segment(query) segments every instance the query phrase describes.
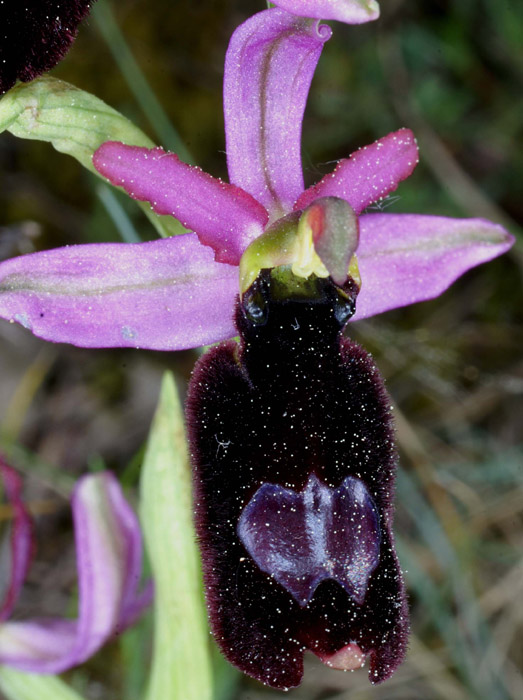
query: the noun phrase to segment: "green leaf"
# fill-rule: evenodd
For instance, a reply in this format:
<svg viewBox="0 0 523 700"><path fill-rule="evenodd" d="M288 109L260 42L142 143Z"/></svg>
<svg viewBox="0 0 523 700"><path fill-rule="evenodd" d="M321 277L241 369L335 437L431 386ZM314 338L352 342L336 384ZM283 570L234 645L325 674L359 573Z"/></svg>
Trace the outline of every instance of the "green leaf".
<svg viewBox="0 0 523 700"><path fill-rule="evenodd" d="M209 635L203 598L199 557L193 524L190 466L184 430L183 413L172 376L168 373L164 376L158 408L153 423L145 456L141 481L141 517L147 549L155 582L154 620L155 624L152 667L146 699L193 700L212 700L213 692Z"/></svg>
<svg viewBox="0 0 523 700"><path fill-rule="evenodd" d="M17 671L6 666L0 667L0 689L8 700L84 700L84 698L75 691L58 677L24 673Z"/></svg>
<svg viewBox="0 0 523 700"><path fill-rule="evenodd" d="M0 99L0 133L5 130L20 138L50 142L56 150L72 156L86 168L106 182L104 178L96 171L92 163L92 155L103 142L110 140L151 148L155 146L154 142L125 117L96 97L65 82L46 76L25 84L21 82ZM175 235L186 231L175 218L156 215L147 202L140 202L139 205L161 236Z"/></svg>

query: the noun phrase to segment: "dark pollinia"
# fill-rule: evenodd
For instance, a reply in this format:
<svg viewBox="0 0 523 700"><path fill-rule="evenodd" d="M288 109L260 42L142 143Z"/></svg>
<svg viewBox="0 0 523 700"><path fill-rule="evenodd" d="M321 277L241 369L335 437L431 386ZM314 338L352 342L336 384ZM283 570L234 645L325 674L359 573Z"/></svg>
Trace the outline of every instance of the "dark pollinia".
<svg viewBox="0 0 523 700"><path fill-rule="evenodd" d="M4 0L0 5L0 95L12 87L17 80L29 81L54 67L63 57L76 37L79 24L88 13L94 0Z"/></svg>
<svg viewBox="0 0 523 700"><path fill-rule="evenodd" d="M202 553L207 600L213 633L225 656L241 670L268 685L282 689L299 685L303 671L303 650L310 649L330 666L350 668L352 663L344 661L353 649L370 660L369 678L375 684L388 678L404 658L408 628L408 616L402 577L394 549L391 529L393 484L396 461L389 402L381 377L367 352L342 336L343 327L353 311L356 288L350 280L342 291L329 280L314 279L307 294L287 296L268 270L263 271L237 307L236 321L241 340L224 342L204 355L195 368L189 391L187 414L195 480L196 523Z"/></svg>

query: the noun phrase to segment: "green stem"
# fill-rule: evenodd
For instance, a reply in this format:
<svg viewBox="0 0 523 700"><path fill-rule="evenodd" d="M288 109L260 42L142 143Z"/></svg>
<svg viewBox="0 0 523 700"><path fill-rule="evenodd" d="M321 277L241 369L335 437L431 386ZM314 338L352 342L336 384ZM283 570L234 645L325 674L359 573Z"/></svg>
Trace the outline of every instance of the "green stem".
<svg viewBox="0 0 523 700"><path fill-rule="evenodd" d="M96 191L98 197L115 226L124 242L129 243L134 243L141 242L141 238L134 227L130 219L118 200L114 192L108 186L100 185Z"/></svg>
<svg viewBox="0 0 523 700"><path fill-rule="evenodd" d="M129 87L155 132L161 144L165 147L175 152L184 162L193 163L192 157L177 131L173 126L132 53L114 17L110 4L106 2L99 2L92 8L92 14L104 39Z"/></svg>
<svg viewBox="0 0 523 700"><path fill-rule="evenodd" d="M58 677L52 676L23 673L8 667L0 667L0 689L8 700L86 700L80 695Z"/></svg>

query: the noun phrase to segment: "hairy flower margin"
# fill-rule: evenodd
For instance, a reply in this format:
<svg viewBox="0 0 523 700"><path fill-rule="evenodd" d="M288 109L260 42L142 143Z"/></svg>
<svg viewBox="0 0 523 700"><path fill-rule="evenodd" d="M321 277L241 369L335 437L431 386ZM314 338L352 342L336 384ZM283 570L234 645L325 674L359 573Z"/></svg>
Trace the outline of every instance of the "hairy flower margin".
<svg viewBox="0 0 523 700"><path fill-rule="evenodd" d="M13 509L13 518L10 536L10 556L7 587L0 605L0 663L27 672L45 674L56 674L82 663L100 649L107 641L133 623L151 602L153 590L150 582L139 592L142 563L142 543L138 519L127 502L115 477L107 471L82 477L77 484L71 499L75 532L78 578L78 619L44 618L27 621L7 621L11 615L30 565L33 550L32 537L32 522L21 496L22 482L18 474L0 457L0 473L7 498Z"/></svg>
<svg viewBox="0 0 523 700"><path fill-rule="evenodd" d="M418 158L415 140L409 129L398 130L345 159L318 183L305 191L300 156L301 125L311 79L330 28L275 8L255 15L237 29L230 42L225 63L224 100L229 185L161 150L107 143L100 147L93 158L97 170L138 200L149 201L157 214L171 214L194 232L145 244L104 244L75 246L16 258L0 264L0 316L20 323L43 339L89 347L135 347L170 350L193 347L229 338L240 330L244 342L252 329L242 327L238 308L238 266L246 247L279 221L298 216L317 201L332 198L345 201L359 218L358 261L362 284L354 320L440 295L461 273L506 251L514 240L502 227L480 219L461 220L417 215L365 213L365 209L393 191L413 171ZM358 628L365 654L380 645L381 659L374 671L376 682L387 678L401 660L407 639L403 587L390 533L394 456L392 447L377 491L368 477L359 482L331 473L323 484L311 470L292 481L290 490L281 491L282 483L270 476L253 495L253 480L248 485L250 499L233 535L235 552L240 540L260 571L270 571L263 545L257 549L253 519L266 510L278 487L281 501L306 504L315 498L327 504L346 496L352 508L361 508L369 524L381 517L380 534L390 544L377 552L371 531L364 552L368 559L363 578L342 581L358 604L370 579L364 618ZM297 647L286 651L287 662L295 651L292 670L284 679L284 658L270 664L270 677L263 674L264 658L256 659L257 671L250 669L252 645L228 647L231 637L221 640L226 655L243 670L279 688L299 683L302 649L311 648L335 668L355 667L361 648L349 642L338 648L321 627L323 597L312 599L316 608L288 616L300 633L297 620L309 616L301 639L286 640ZM346 367L360 367L343 378L351 383L361 370L361 381L369 385L364 400L373 402L375 415L371 428L364 422L358 427L374 441L376 458L380 445L391 445L386 396L374 367L362 349L339 342L340 327L329 329ZM387 578L393 572L395 588L387 593L399 624L391 632L399 641L391 646L379 640L382 597L370 578L375 571ZM193 387L206 367L208 379L220 378L226 353L236 358L234 346L225 343L196 371ZM232 607L219 605L210 589L211 619L218 641ZM188 415L193 424L209 413L214 383L209 385L209 403L201 403L194 392ZM311 591L292 581L286 585L290 596L307 598ZM317 582L323 575L311 551L305 557ZM296 12L312 4L289 1L280 5ZM200 534L206 549L206 535L221 523L209 521ZM284 537L268 543L279 551L287 545ZM301 348L301 356L314 365L309 348ZM341 7L343 3L325 0L317 6ZM221 352L220 364L212 375L212 361ZM238 629L249 639L245 619ZM331 399L317 388L320 403ZM201 450L197 462L207 458L209 451ZM328 545L339 556L338 541ZM278 569L274 577L281 583L284 575ZM357 404L349 407L357 422ZM247 392L245 418L251 401ZM329 386L338 386L333 374ZM230 381L237 369L231 364ZM316 385L322 379L311 373ZM264 395L262 382L257 400ZM220 399L230 400L228 390Z"/></svg>

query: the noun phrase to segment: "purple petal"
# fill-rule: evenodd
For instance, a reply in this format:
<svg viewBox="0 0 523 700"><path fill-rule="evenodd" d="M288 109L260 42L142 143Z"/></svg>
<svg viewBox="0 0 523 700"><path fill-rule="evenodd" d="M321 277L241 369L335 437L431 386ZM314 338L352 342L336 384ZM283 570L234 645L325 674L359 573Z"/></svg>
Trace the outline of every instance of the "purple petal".
<svg viewBox="0 0 523 700"><path fill-rule="evenodd" d="M25 0L21 2L14 0L0 3L0 27L2 27L2 40L0 44L0 94L11 88L17 80L29 81L44 72L53 68L66 53L76 36L79 23L88 13L93 0L70 0L66 3L61 0Z"/></svg>
<svg viewBox="0 0 523 700"><path fill-rule="evenodd" d="M307 17L329 20L336 20L350 24L358 24L377 19L379 16L379 4L374 0L274 0L275 4L285 10L294 14Z"/></svg>
<svg viewBox="0 0 523 700"><path fill-rule="evenodd" d="M210 343L236 334L232 319L234 300L238 290L238 268L216 262L211 248L200 244L195 234L186 234L173 238L138 244L98 244L74 246L17 257L0 264L0 317L20 323L39 337L56 342L65 342L84 347L136 347L161 350L183 349Z"/></svg>
<svg viewBox="0 0 523 700"><path fill-rule="evenodd" d="M124 628L124 619L130 608L136 613L135 599L139 599L141 609L150 602L151 592L149 588L146 596L137 593L141 567L141 536L137 518L127 502L117 481L109 472L84 477L77 485L72 501L76 543L79 584L79 615L77 620L38 620L27 622L9 622L0 626L0 662L25 671L56 674L81 663L97 651L110 638Z"/></svg>
<svg viewBox="0 0 523 700"><path fill-rule="evenodd" d="M22 482L20 476L0 457L0 473L7 498L13 510L13 517L10 534L9 562L2 562L2 579L7 579L2 587L2 592L0 600L0 623L8 618L12 611L27 573L31 561L33 548L32 535L32 522L21 498Z"/></svg>
<svg viewBox="0 0 523 700"><path fill-rule="evenodd" d="M269 210L273 219L291 210L294 202L303 190L300 146L302 119L311 80L324 43L332 34L327 26L307 22L278 9L271 9L253 16L238 28L233 35L227 51L224 79L224 104L227 154L230 180L251 194Z"/></svg>
<svg viewBox="0 0 523 700"><path fill-rule="evenodd" d="M162 215L171 215L181 221L184 226L195 231L201 242L215 249L217 261L237 265L244 250L251 241L262 233L268 219L266 209L241 188L226 183L205 173L201 169L184 163L173 153L167 153L161 148L150 149L136 146L129 146L116 142L105 142L94 154L93 163L97 170L114 185L123 187L132 198L150 202L155 212Z"/></svg>
<svg viewBox="0 0 523 700"><path fill-rule="evenodd" d="M507 251L515 240L503 227L481 219L461 219L401 214L371 214L360 217L360 242L358 250L358 261L362 284L358 298L356 312L351 320L358 320L392 309L436 297L446 290L457 278L471 268L495 258Z"/></svg>
<svg viewBox="0 0 523 700"><path fill-rule="evenodd" d="M307 606L320 582L329 579L337 581L358 604L363 604L369 578L378 564L381 542L378 512L371 496L361 480L348 475L337 489L328 488L312 473L302 493L267 483L262 485L247 504L238 522L237 532L243 544L260 569L271 576L291 593L300 606Z"/></svg>
<svg viewBox="0 0 523 700"><path fill-rule="evenodd" d="M322 180L305 191L296 202L294 209L299 210L306 208L318 197L333 196L345 199L350 204L357 214L361 213L366 207L394 191L400 183L412 173L418 161L418 149L414 135L410 130L404 128L392 133L377 141L354 152L349 158L340 161L334 171L325 176Z"/></svg>

